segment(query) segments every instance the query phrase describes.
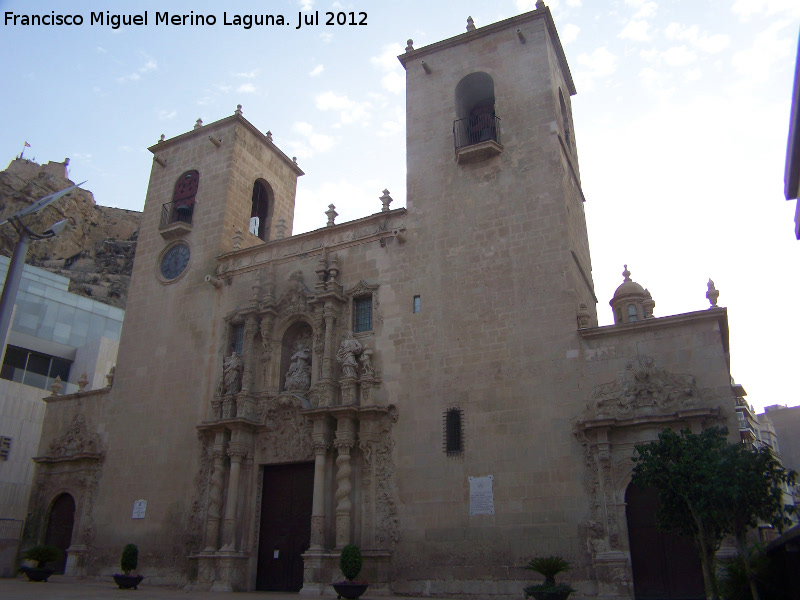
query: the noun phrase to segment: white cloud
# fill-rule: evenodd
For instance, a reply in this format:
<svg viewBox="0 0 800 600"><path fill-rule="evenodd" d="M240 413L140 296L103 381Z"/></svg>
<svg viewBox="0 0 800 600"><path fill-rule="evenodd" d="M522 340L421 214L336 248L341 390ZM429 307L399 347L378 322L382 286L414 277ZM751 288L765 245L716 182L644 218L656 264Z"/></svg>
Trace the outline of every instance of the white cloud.
<svg viewBox="0 0 800 600"><path fill-rule="evenodd" d="M580 86L586 89L593 89L595 80L601 78L606 77L614 73L617 67L617 57L613 54L604 46L597 49L590 54L582 53L577 57L577 61L583 68L577 72L576 80L580 80Z"/></svg>
<svg viewBox="0 0 800 600"><path fill-rule="evenodd" d="M650 18L656 14L658 6L655 2L644 0L626 0L626 4L636 9L636 11L632 17L634 20Z"/></svg>
<svg viewBox="0 0 800 600"><path fill-rule="evenodd" d="M383 46L379 55L370 58L370 62L375 66L385 71L390 71L402 68L398 59L397 56L404 53L404 46L398 43L392 43Z"/></svg>
<svg viewBox="0 0 800 600"><path fill-rule="evenodd" d="M751 16L764 14L768 16L781 15L793 17L800 17L800 4L795 0L736 0L731 7L732 12L740 17L741 20L748 20Z"/></svg>
<svg viewBox="0 0 800 600"><path fill-rule="evenodd" d="M730 45L730 36L721 34L710 35L705 32L701 33L696 25L688 27L673 22L668 25L665 30L665 35L669 40L687 41L700 51L711 54L719 53Z"/></svg>
<svg viewBox="0 0 800 600"><path fill-rule="evenodd" d="M306 12L311 11L313 8L314 4L314 0L299 0L298 5L299 3L300 9L301 11Z"/></svg>
<svg viewBox="0 0 800 600"><path fill-rule="evenodd" d="M245 72L235 73L234 75L237 77L243 78L252 79L256 77L258 73L258 69L255 69L249 72Z"/></svg>
<svg viewBox="0 0 800 600"><path fill-rule="evenodd" d="M117 82L123 83L127 81L136 81L141 79L141 75L158 69L157 61L149 56L145 55L146 62L134 72L128 75L122 76L117 78Z"/></svg>
<svg viewBox="0 0 800 600"><path fill-rule="evenodd" d="M623 39L629 39L635 41L647 41L651 38L648 32L649 24L646 20L637 20L635 19L628 22L621 32L617 36Z"/></svg>
<svg viewBox="0 0 800 600"><path fill-rule="evenodd" d="M392 72L383 76L381 80L381 84L384 89L392 93L398 94L405 91L406 81L403 73Z"/></svg>
<svg viewBox="0 0 800 600"><path fill-rule="evenodd" d="M668 66L679 67L686 66L697 61L697 57L695 53L683 45L669 48L661 54L661 57Z"/></svg>
<svg viewBox="0 0 800 600"><path fill-rule="evenodd" d="M164 109L160 110L158 114L158 118L161 120L170 120L174 118L177 114L177 110L168 111Z"/></svg>
<svg viewBox="0 0 800 600"><path fill-rule="evenodd" d="M576 40L580 31L580 27L579 26L569 23L562 28L559 36L561 41L563 45L567 45Z"/></svg>
<svg viewBox="0 0 800 600"><path fill-rule="evenodd" d="M369 102L356 102L343 95L328 91L317 96L315 100L318 110L331 110L339 113L340 119L340 123L345 124L368 121L371 116L371 106Z"/></svg>
<svg viewBox="0 0 800 600"><path fill-rule="evenodd" d="M329 32L324 32L320 34L320 40L324 43L329 43L333 38L333 34Z"/></svg>
<svg viewBox="0 0 800 600"><path fill-rule="evenodd" d="M298 158L306 159L318 152L324 153L332 149L337 141L334 137L315 132L312 125L306 122L295 122L291 130L303 137L302 141L295 141L289 142L289 146Z"/></svg>
<svg viewBox="0 0 800 600"><path fill-rule="evenodd" d="M255 93L256 91L256 87L251 83L247 83L240 85L236 90L237 93Z"/></svg>
<svg viewBox="0 0 800 600"><path fill-rule="evenodd" d="M324 70L324 66L322 64L318 64L309 74L311 77L315 77L321 74Z"/></svg>
<svg viewBox="0 0 800 600"><path fill-rule="evenodd" d="M787 20L773 23L766 29L757 34L750 48L734 53L731 61L736 71L751 83L757 83L767 81L769 77L771 67L776 63L793 57L796 47L796 37L785 37L781 38L780 33L788 24Z"/></svg>

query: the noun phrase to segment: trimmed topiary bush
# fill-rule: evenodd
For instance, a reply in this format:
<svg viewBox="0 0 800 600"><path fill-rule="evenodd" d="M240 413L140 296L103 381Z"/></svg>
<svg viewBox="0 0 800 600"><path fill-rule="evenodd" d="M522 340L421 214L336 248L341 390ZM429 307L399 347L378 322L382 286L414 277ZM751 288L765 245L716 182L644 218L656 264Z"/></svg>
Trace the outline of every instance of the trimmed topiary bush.
<svg viewBox="0 0 800 600"><path fill-rule="evenodd" d="M341 572L348 581L352 581L357 577L361 570L363 562L359 547L355 545L351 544L344 547L341 553L339 564Z"/></svg>
<svg viewBox="0 0 800 600"><path fill-rule="evenodd" d="M138 549L136 545L132 544L126 544L122 553L120 564L122 570L125 575L129 575L131 571L137 570L138 564Z"/></svg>

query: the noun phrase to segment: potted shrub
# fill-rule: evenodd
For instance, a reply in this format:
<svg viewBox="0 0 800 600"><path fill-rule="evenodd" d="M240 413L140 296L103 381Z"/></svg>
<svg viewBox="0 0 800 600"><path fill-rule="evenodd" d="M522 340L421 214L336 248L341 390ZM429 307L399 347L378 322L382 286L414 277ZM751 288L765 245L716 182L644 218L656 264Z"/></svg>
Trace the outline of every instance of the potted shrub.
<svg viewBox="0 0 800 600"><path fill-rule="evenodd" d="M574 590L567 584L556 584L555 579L555 575L570 569L570 563L559 556L552 555L545 557L538 557L531 560L525 568L537 572L545 577L545 583L528 586L524 589L525 598L533 597L537 600L565 600Z"/></svg>
<svg viewBox="0 0 800 600"><path fill-rule="evenodd" d="M343 547L340 557L339 563L340 569L346 580L332 584L337 594L338 599L345 598L349 600L356 600L365 592L368 587L368 583L354 581L360 572L363 563L359 547L355 545L351 544Z"/></svg>
<svg viewBox="0 0 800 600"><path fill-rule="evenodd" d="M138 564L138 549L136 545L132 544L127 544L123 550L120 562L120 566L124 574L113 574L114 579L120 589L137 589L138 584L143 580L143 576L139 575L131 575L131 571L136 571Z"/></svg>
<svg viewBox="0 0 800 600"><path fill-rule="evenodd" d="M22 558L26 560L36 562L36 567L31 567L23 566L19 570L25 573L30 581L45 582L54 571L53 567L47 567L45 563L59 561L62 555L61 550L54 546L46 545L39 545L28 549L21 554Z"/></svg>

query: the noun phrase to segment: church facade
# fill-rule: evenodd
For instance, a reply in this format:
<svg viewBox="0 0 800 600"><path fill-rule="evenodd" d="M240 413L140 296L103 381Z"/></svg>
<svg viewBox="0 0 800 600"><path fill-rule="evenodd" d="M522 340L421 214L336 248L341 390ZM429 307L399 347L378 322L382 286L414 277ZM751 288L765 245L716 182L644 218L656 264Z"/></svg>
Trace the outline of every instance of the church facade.
<svg viewBox="0 0 800 600"><path fill-rule="evenodd" d="M296 182L303 171L237 110L233 115L151 146L154 156L114 380L110 388L49 397L25 537L27 545L46 540L47 532L72 518L66 572L91 576L113 574L125 543L138 544L140 570L151 584L180 582L200 590L298 590L304 595L331 595L341 549L350 542L361 546L370 593L518 597L532 574L523 567L535 555L561 554L574 564L567 578L580 597L631 598L649 582L643 564L654 535L633 513L648 506L629 490L634 443L654 439L664 427L700 429L717 423L736 429L728 356L727 316L709 287L710 309L655 319L651 295L626 273L612 303L616 325L599 328L570 99L576 92L550 11L541 4L536 10L421 48L409 44L400 59L407 72L407 207L392 209L388 191L370 216L337 225L332 207L327 227L291 236ZM72 516L55 515L53 508L66 495L75 503Z"/></svg>

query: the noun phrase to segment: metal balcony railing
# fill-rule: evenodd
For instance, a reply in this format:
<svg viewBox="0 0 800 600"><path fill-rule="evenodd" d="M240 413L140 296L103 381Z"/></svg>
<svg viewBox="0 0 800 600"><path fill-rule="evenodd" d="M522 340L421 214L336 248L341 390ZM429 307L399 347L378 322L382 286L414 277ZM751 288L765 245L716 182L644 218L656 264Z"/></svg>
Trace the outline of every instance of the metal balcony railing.
<svg viewBox="0 0 800 600"><path fill-rule="evenodd" d="M455 150L486 141L493 141L500 144L500 118L489 114L482 114L454 121L453 128Z"/></svg>
<svg viewBox="0 0 800 600"><path fill-rule="evenodd" d="M194 202L189 203L185 201L173 201L162 205L161 228L176 222L181 222L191 224L193 215Z"/></svg>

